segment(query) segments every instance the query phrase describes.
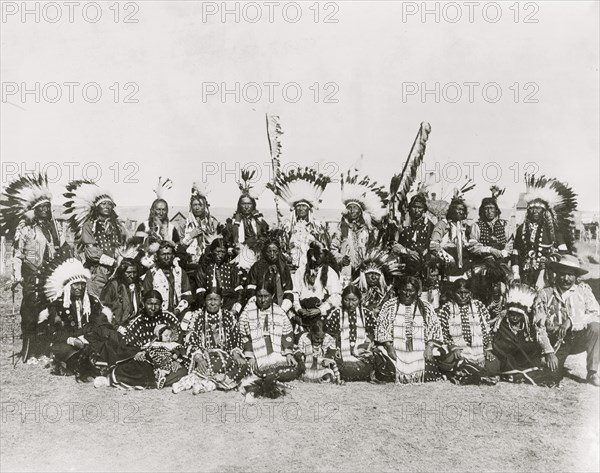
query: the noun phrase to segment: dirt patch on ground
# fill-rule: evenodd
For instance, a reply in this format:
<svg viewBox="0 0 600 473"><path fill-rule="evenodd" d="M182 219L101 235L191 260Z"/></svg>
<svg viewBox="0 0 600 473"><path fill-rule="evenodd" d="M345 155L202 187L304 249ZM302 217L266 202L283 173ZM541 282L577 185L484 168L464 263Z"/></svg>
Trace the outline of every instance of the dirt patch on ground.
<svg viewBox="0 0 600 473"><path fill-rule="evenodd" d="M3 291L1 308L0 389L2 406L0 447L2 471L287 471L576 471L598 471L599 390L582 382L585 375L585 354L570 358L568 365L572 375L557 389L503 383L492 387L455 386L445 382L416 386L373 385L357 382L343 387L295 382L284 400L247 405L240 394L216 392L195 396L188 392L175 395L168 390L127 392L109 388L101 389L67 378L54 376L44 367L19 364L13 369L10 356L20 345L18 334L13 346L13 322L9 293Z"/></svg>

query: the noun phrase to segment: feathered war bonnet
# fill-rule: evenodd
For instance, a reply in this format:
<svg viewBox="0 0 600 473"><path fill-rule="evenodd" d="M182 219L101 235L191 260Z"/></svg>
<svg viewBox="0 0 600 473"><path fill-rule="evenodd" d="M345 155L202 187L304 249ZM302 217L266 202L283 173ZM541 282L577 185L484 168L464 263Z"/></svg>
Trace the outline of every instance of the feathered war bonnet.
<svg viewBox="0 0 600 473"><path fill-rule="evenodd" d="M332 181L329 177L324 175L309 167L299 169L295 169L286 174L284 173L279 174L273 183L267 184L267 188L283 200L293 210L296 205L300 203L304 203L308 205L311 210L316 209L321 201L321 197L326 187Z"/></svg>
<svg viewBox="0 0 600 473"><path fill-rule="evenodd" d="M376 273L380 276L379 281L381 291L387 290L387 285L392 284L394 278L400 276L401 270L398 260L387 252L377 248L372 248L367 253L359 267L360 274L358 280L353 283L358 283L359 288L364 292L368 286L366 279L366 273Z"/></svg>
<svg viewBox="0 0 600 473"><path fill-rule="evenodd" d="M526 316L529 314L533 306L536 295L535 290L524 284L515 283L510 286L509 287L506 298L506 310L518 312Z"/></svg>
<svg viewBox="0 0 600 473"><path fill-rule="evenodd" d="M81 229L84 223L92 217L94 209L102 202L111 202L115 205L112 195L107 190L100 188L95 182L88 180L77 180L69 183L66 187L67 192L63 195L66 199L64 205L66 209L64 213L69 217L69 226L79 240L81 234Z"/></svg>
<svg viewBox="0 0 600 473"><path fill-rule="evenodd" d="M40 273L39 280L40 287L43 291L43 296L46 301L51 303L55 301L64 294L65 290L72 284L78 282L86 283L91 277L90 271L84 267L81 261L71 256L71 251L67 248L59 250L56 257L43 267Z"/></svg>
<svg viewBox="0 0 600 473"><path fill-rule="evenodd" d="M71 285L78 282L86 283L91 277L90 271L84 267L82 262L72 256L71 249L66 245L60 248L54 258L48 262L44 263L38 274L35 289L35 300L38 305L45 308L40 315L40 320L45 319L48 314L47 310L49 305L57 300L61 297L63 298L63 308L69 309L71 302ZM91 308L89 296L86 289L83 297L82 312L87 318L91 312ZM112 315L108 309L105 313L110 322Z"/></svg>
<svg viewBox="0 0 600 473"><path fill-rule="evenodd" d="M0 200L0 235L5 236L11 236L22 221L32 221L35 215L33 210L41 204L51 203L52 195L50 192L46 175L39 174L35 176L22 176L8 185L3 194Z"/></svg>
<svg viewBox="0 0 600 473"><path fill-rule="evenodd" d="M558 229L561 233L567 244L569 251L573 251L572 235L574 226L573 213L577 208L577 194L567 185L553 178L548 178L541 176L537 178L533 175L529 175L525 177L527 189L524 199L528 208L536 206L542 206L547 214L546 218L548 222L552 224L552 231Z"/></svg>
<svg viewBox="0 0 600 473"><path fill-rule="evenodd" d="M353 204L357 205L361 208L363 218L367 227L371 229L374 223L378 223L388 214L388 193L383 186L379 186L375 181L370 181L368 177L366 176L359 180L359 176L348 171L346 175L341 175L342 202L346 208L343 213L347 214L349 205Z"/></svg>

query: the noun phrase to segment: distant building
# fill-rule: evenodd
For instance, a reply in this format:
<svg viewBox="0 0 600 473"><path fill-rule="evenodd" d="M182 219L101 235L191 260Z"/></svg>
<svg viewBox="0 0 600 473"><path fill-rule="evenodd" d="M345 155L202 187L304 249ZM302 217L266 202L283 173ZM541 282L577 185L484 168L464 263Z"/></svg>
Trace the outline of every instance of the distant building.
<svg viewBox="0 0 600 473"><path fill-rule="evenodd" d="M517 225L523 222L525 218L525 216L527 209L527 204L525 200L525 193L520 193L518 199L516 206L515 218L516 222L515 222Z"/></svg>
<svg viewBox="0 0 600 473"><path fill-rule="evenodd" d="M179 234L179 235L183 235L185 233L185 229L186 217L181 212L177 212L170 220L170 222L174 224L176 227Z"/></svg>

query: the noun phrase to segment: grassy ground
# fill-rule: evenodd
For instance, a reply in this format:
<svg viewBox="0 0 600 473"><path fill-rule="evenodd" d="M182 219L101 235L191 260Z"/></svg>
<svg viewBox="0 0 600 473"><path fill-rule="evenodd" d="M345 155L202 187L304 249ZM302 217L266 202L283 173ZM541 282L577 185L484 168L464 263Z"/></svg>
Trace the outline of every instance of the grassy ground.
<svg viewBox="0 0 600 473"><path fill-rule="evenodd" d="M372 385L360 382L340 387L295 382L284 400L247 405L240 394L216 392L194 397L189 391L174 396L169 390L128 392L76 383L74 379L53 376L44 367L19 364L13 370L10 355L20 347L17 326L14 345L12 339L14 320L11 315L10 292L0 292L1 315L0 376L1 393L0 444L1 471L241 471L555 471L599 471L599 390L585 383L585 354L569 358L570 375L559 388L542 388L504 383L491 387L456 386L442 382L419 386Z"/></svg>

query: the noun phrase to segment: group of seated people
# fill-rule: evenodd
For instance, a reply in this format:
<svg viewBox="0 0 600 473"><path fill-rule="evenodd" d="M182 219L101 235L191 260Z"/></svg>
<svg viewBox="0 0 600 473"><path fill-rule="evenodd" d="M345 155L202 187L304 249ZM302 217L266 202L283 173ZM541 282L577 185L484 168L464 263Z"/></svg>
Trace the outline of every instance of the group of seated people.
<svg viewBox="0 0 600 473"><path fill-rule="evenodd" d="M198 289L196 299L183 311L171 311L162 293L138 278L137 263L131 259L122 260L116 277L108 283L99 300L86 291L86 270L79 261L68 257L61 265L72 265L70 289L53 303L41 321L55 359L69 372L81 378L95 377L95 386L111 385L123 388L143 388L171 386L174 393L190 389L196 394L217 389L229 390L239 388L252 395L276 396L278 383L299 379L309 382L343 383L353 381L420 383L446 379L458 384L494 384L500 379L544 385L556 385L562 377L565 360L570 354L587 352L588 382L597 385L599 308L589 286L576 280L584 272L575 257L565 255L549 265L553 284L538 291L519 283L509 284L502 309L495 319L484 303L472 297L471 283L462 277L452 282L448 300L436 310L425 298L419 278L409 275L397 275L388 289L389 296L380 308L369 308L365 303L366 291L351 283L342 288L337 271L328 265L327 250L310 251L309 258L320 254L317 273L304 272L305 284L314 284L323 272L336 281L319 282L337 292L327 293L323 301L316 297L300 299L301 288L292 285L289 293L281 282L290 276L288 267L282 266L287 275L260 273L258 262L250 269L247 286L233 295L212 282ZM270 243L263 255L264 261L275 264L279 257L277 243ZM213 256L223 253L222 238L211 243ZM136 306L130 317L123 317L127 303Z"/></svg>
<svg viewBox="0 0 600 473"><path fill-rule="evenodd" d="M426 195L418 192L410 201L404 225L395 227L386 218L386 194L367 178L347 177L342 187L345 210L334 237L312 215L327 181L312 170L289 174L273 191L289 203L293 216L273 233L256 209L256 199L243 189L234 217L222 226L210 215L206 195L193 187L189 215L182 238L168 219L166 200L154 201L148 222L141 224L131 249L125 247L111 196L90 184L78 182L67 186L67 211L80 212L72 221L83 256L78 259L51 229L53 223L48 199L30 205L35 217L18 227L16 261L33 258L42 243L46 249L37 255L38 266L18 266L24 297L21 309L25 359L37 360L51 354L56 373L74 374L80 379L94 379L94 385L138 389L170 386L173 392L241 389L249 396L281 396L287 381L346 383L352 381L407 384L448 380L457 384L494 384L501 380L556 386L563 376L565 359L572 354L587 352L587 381L598 387L599 344L599 306L589 286L577 279L586 272L564 242L548 192L530 195L526 220L511 237L494 197L483 199L477 222L466 225L468 209L460 195L453 199L445 213L432 220ZM289 190L299 182L312 184L312 195ZM40 181L21 184L40 186Z"/></svg>

